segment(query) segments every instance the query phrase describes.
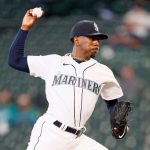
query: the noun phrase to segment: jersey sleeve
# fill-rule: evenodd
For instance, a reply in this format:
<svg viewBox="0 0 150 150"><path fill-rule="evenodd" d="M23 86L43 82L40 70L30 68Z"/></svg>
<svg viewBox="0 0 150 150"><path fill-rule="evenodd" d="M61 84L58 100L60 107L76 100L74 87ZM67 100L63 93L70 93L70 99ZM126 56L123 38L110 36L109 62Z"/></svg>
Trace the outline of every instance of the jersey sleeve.
<svg viewBox="0 0 150 150"><path fill-rule="evenodd" d="M105 67L105 74L104 81L101 86L100 91L101 97L106 100L110 100L117 99L123 96L123 92L121 87L120 86L113 73L109 68Z"/></svg>
<svg viewBox="0 0 150 150"><path fill-rule="evenodd" d="M45 79L47 76L50 71L51 73L51 70L53 70L59 61L61 56L57 55L53 54L55 55L38 56L28 56L27 58L27 62L29 67L30 75L35 77L39 77L43 79Z"/></svg>

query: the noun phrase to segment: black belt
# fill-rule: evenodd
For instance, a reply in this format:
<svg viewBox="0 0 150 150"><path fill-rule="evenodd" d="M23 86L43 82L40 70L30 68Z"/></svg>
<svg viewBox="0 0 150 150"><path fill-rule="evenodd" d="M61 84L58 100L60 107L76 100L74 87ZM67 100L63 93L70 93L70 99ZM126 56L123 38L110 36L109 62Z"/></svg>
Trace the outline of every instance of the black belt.
<svg viewBox="0 0 150 150"><path fill-rule="evenodd" d="M62 123L57 120L54 122L53 123L54 125L58 127L67 132L77 135L77 137L81 136L86 130L86 128L84 127L79 130L77 130L71 127L63 125L63 123Z"/></svg>

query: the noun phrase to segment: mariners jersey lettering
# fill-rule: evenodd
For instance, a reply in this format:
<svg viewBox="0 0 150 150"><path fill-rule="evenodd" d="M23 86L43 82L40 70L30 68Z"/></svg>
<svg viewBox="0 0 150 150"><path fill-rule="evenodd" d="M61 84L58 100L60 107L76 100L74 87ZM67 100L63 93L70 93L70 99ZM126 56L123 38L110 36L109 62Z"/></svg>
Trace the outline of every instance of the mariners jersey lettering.
<svg viewBox="0 0 150 150"><path fill-rule="evenodd" d="M62 74L60 75L55 75L54 78L52 85L53 86L61 85L62 84L71 85L75 85L77 87L81 88L86 89L96 94L97 95L99 94L100 86L101 85L97 85L99 84L95 82L90 80L77 77L73 76L70 76Z"/></svg>
<svg viewBox="0 0 150 150"><path fill-rule="evenodd" d="M71 56L48 55L46 56L28 56L28 64L30 71L30 75L42 78L45 82L46 95L49 105L47 113L54 117L56 120L60 120L64 123L73 127L80 127L84 125L91 115L94 109L96 103L101 92L101 97L106 100L110 100L118 98L123 95L122 90L114 76L111 70L106 66L102 64L91 58L91 59L85 62L80 63L80 64L75 61Z"/></svg>

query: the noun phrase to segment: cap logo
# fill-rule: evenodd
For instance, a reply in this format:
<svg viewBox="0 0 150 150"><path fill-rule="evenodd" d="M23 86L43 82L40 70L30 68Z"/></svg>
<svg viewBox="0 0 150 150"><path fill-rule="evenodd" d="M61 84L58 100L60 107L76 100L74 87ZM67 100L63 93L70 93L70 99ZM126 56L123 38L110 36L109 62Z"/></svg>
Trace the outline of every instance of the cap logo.
<svg viewBox="0 0 150 150"><path fill-rule="evenodd" d="M99 32L99 31L98 27L96 23L94 23L95 31Z"/></svg>

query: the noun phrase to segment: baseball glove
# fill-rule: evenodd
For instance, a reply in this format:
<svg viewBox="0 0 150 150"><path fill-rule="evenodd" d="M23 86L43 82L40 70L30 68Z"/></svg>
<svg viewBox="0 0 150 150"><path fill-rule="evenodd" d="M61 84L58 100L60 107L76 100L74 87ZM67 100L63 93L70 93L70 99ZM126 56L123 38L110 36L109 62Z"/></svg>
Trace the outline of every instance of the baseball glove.
<svg viewBox="0 0 150 150"><path fill-rule="evenodd" d="M126 134L128 130L128 122L127 118L128 114L131 110L131 103L129 102L122 101L117 103L116 103L111 112L110 116L110 120L112 132L113 137L115 137L117 139L122 139Z"/></svg>

